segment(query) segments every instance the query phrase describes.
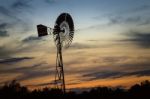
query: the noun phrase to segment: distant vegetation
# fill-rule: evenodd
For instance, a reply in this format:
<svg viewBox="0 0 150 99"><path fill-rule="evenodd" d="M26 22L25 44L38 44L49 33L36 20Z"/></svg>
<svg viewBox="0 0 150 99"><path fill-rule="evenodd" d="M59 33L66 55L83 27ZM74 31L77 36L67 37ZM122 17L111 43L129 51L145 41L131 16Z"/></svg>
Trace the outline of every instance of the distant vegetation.
<svg viewBox="0 0 150 99"><path fill-rule="evenodd" d="M56 89L52 89L46 88L39 90L37 90L29 91L26 86L22 86L14 80L14 81L10 82L12 83L6 84L0 88L0 99L150 99L150 81L147 80L143 82L140 83L142 84L136 84L134 85L129 89L128 90L119 88L115 88L101 87L93 88L89 91L84 91L81 93L72 92L68 92L65 94L63 94L60 90Z"/></svg>

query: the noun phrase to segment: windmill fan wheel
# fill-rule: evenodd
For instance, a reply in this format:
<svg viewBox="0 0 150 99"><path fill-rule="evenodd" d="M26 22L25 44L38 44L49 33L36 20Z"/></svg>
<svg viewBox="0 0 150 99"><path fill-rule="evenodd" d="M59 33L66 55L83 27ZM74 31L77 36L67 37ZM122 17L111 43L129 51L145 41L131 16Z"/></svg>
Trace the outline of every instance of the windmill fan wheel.
<svg viewBox="0 0 150 99"><path fill-rule="evenodd" d="M59 41L61 43L63 47L69 47L73 39L74 35L74 25L73 20L71 16L72 15L70 15L67 13L64 13L60 14L56 20L53 32L53 35L55 43L58 44Z"/></svg>

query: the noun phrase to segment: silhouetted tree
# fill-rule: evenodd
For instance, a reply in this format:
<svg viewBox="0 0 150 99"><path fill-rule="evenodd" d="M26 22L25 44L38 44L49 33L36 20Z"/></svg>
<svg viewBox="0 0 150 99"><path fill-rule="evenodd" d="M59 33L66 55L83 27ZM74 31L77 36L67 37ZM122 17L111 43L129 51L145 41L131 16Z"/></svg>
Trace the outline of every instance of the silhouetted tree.
<svg viewBox="0 0 150 99"><path fill-rule="evenodd" d="M78 95L76 92L70 91L64 94L63 94L61 90L55 89L53 89L46 87L42 89L36 89L32 91L29 91L26 86L22 86L15 80L14 80L7 84L6 84L0 88L0 99L86 99L84 98L89 99L150 99L150 82L147 80L138 84L133 85L130 89L126 90L121 88L115 88L101 87L93 88L89 91L83 91L82 93L78 93Z"/></svg>
<svg viewBox="0 0 150 99"><path fill-rule="evenodd" d="M136 84L131 87L128 92L130 97L139 98L144 98L142 99L146 98L145 99L148 97L150 98L150 83L147 79L146 81L141 82L141 84Z"/></svg>

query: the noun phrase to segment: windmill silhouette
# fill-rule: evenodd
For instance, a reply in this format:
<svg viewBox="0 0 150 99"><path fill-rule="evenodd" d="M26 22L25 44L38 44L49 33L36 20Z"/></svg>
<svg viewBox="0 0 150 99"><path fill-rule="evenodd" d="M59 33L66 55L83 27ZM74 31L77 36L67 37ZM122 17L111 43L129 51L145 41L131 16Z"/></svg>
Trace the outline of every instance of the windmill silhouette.
<svg viewBox="0 0 150 99"><path fill-rule="evenodd" d="M61 13L63 14L60 14L56 20L55 24L53 29L49 27L42 25L43 24L37 25L38 36L40 37L48 35L48 29L50 30L49 33L53 35L54 41L56 45L57 49L56 64L55 83L56 88L60 89L64 94L66 90L65 85L65 80L63 60L62 53L62 48L65 47L63 48L68 48L70 45L73 39L74 35L74 23L72 18L70 14L66 13Z"/></svg>

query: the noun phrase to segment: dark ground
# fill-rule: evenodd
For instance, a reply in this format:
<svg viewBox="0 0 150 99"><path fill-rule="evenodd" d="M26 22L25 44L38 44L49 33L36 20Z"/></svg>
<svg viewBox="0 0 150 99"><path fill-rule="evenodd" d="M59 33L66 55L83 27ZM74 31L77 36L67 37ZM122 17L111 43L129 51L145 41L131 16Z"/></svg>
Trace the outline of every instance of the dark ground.
<svg viewBox="0 0 150 99"><path fill-rule="evenodd" d="M41 90L37 90L29 91L26 86L21 86L20 84L15 81L10 82L12 83L6 84L0 88L0 99L150 99L150 81L146 80L146 81L140 83L142 84L137 84L133 85L130 89L126 90L126 89L117 88L99 87L90 89L90 91L84 91L80 93L72 92L71 91L64 94L59 90L57 89L53 89L45 88Z"/></svg>

